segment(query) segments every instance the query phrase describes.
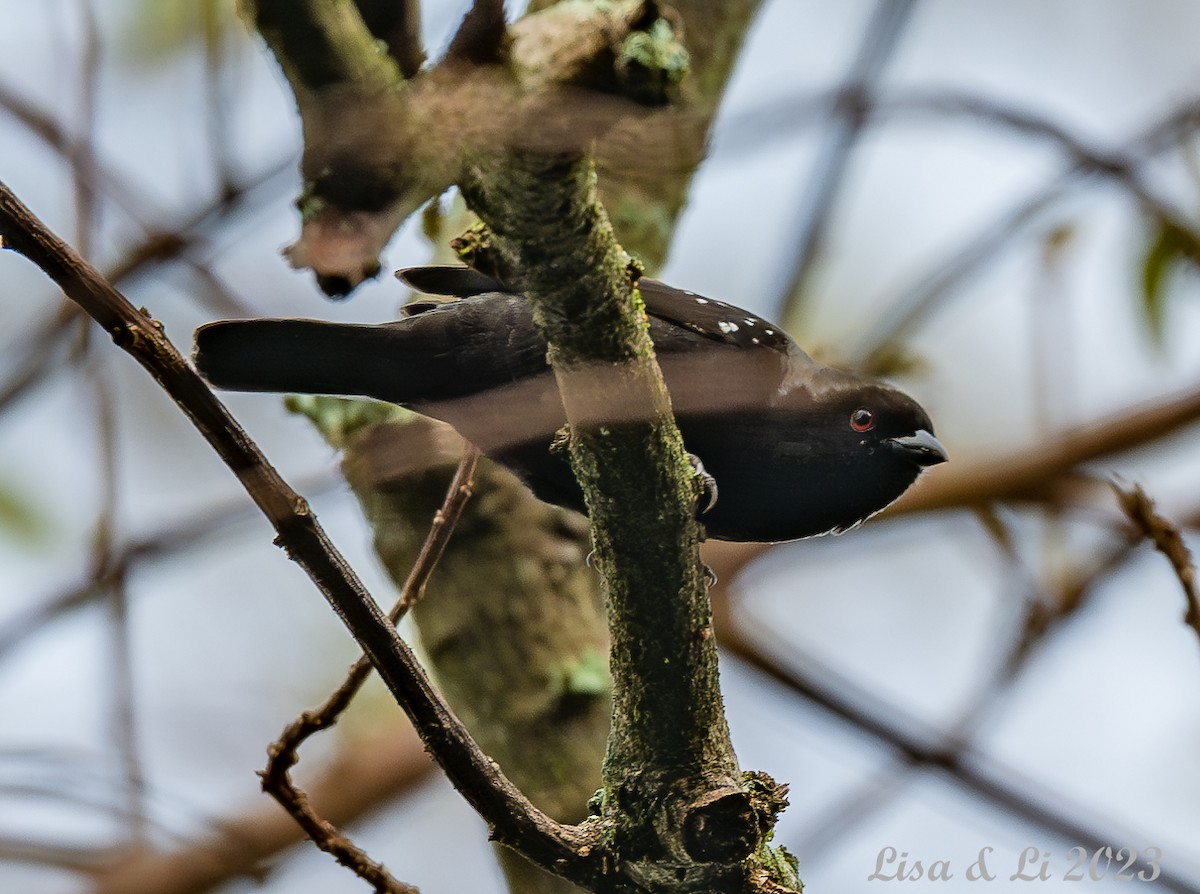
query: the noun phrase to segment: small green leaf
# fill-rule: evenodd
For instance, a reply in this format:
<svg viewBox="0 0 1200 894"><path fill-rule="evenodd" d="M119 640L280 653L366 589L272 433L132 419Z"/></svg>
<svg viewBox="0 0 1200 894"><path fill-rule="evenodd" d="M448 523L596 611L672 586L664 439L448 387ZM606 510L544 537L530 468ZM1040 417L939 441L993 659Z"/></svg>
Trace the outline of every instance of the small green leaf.
<svg viewBox="0 0 1200 894"><path fill-rule="evenodd" d="M667 104L676 94L680 83L690 70L690 56L671 25L664 19L659 18L648 29L631 32L626 38L614 63L617 76L628 96L649 105Z"/></svg>
<svg viewBox="0 0 1200 894"><path fill-rule="evenodd" d="M1148 331L1155 345L1161 348L1165 329L1165 306L1167 291L1166 286L1171 274L1180 269L1194 269L1200 265L1200 245L1194 232L1169 221L1160 218L1144 255L1142 266L1142 307Z"/></svg>
<svg viewBox="0 0 1200 894"><path fill-rule="evenodd" d="M0 484L0 534L27 545L43 542L47 537L50 527L50 523L33 502L15 491L6 484Z"/></svg>

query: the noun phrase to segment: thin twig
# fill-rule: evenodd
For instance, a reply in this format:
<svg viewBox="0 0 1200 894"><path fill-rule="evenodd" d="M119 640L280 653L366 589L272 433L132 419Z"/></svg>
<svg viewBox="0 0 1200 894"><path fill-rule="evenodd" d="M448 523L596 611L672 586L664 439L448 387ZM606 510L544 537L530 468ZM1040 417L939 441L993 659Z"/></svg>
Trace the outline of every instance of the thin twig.
<svg viewBox="0 0 1200 894"><path fill-rule="evenodd" d="M75 170L79 170L99 189L138 224L149 216L147 198L139 187L114 171L102 166L84 142L70 135L53 116L0 81L0 111L4 111L59 155Z"/></svg>
<svg viewBox="0 0 1200 894"><path fill-rule="evenodd" d="M310 736L333 725L369 677L371 661L364 655L355 662L344 681L322 705L301 715L285 729L278 740L269 747L269 765L260 773L263 789L273 796L296 821L317 846L385 894L412 894L418 890L395 879L383 865L373 860L314 809L307 795L292 782L289 771L298 761L298 748ZM467 445L449 487L442 507L437 511L420 551L389 617L395 624L423 597L426 585L448 542L470 496L479 453L473 445Z"/></svg>
<svg viewBox="0 0 1200 894"><path fill-rule="evenodd" d="M5 412L55 371L64 358L72 364L83 355L77 343L68 348L64 347L66 335L75 330L74 323L80 314L77 306L65 300L58 313L31 332L22 341L22 356L13 363L14 371L8 379L0 383L0 415Z"/></svg>
<svg viewBox="0 0 1200 894"><path fill-rule="evenodd" d="M917 0L877 0L876 8L869 22L857 54L851 65L832 110L833 117L810 173L806 199L799 203L800 218L794 226L796 247L787 283L780 297L783 311L778 317L785 322L792 320L805 299L805 285L814 261L818 257L829 222L831 208L849 165L851 153L867 124L871 109L871 99L885 66L895 49Z"/></svg>
<svg viewBox="0 0 1200 894"><path fill-rule="evenodd" d="M709 556L715 558L722 577L713 592L714 608L719 609L717 630L722 649L769 676L797 696L847 722L854 730L888 748L894 756L893 772L943 771L974 795L1062 839L1088 847L1124 839L1129 831L1085 822L1072 815L1059 794L1044 789L1010 766L978 750L959 728L956 736L945 736L920 719L895 710L810 654L797 654L795 643L772 643L773 631L752 630L739 623L733 605L741 572L762 549L746 551L729 544L710 544ZM801 839L788 842L789 847L812 858L819 848L845 839L847 830L886 804L892 795L902 791L903 785L895 785L889 771L854 789L838 806L825 813L820 826ZM1119 543L1083 572L1061 603L1060 622L1077 616L1086 594L1117 571L1130 554L1128 542ZM1157 882L1166 890L1187 894L1198 894L1200 888L1179 874L1167 873ZM981 708L967 712L983 716Z"/></svg>
<svg viewBox="0 0 1200 894"><path fill-rule="evenodd" d="M1136 160L1147 160L1172 145L1180 133L1195 129L1200 123L1200 100L1192 98L1113 152L1092 157L1077 155L1069 168L993 219L954 251L931 266L929 273L900 295L863 338L853 356L857 362L870 365L868 361L885 353L887 346L895 343L939 308L957 286L989 259L997 256L1000 247L1071 189L1081 177L1106 174L1129 186L1130 180L1121 172L1131 170Z"/></svg>
<svg viewBox="0 0 1200 894"><path fill-rule="evenodd" d="M85 317L79 317L79 345L86 361L95 419L101 495L92 534L92 579L98 593L103 595L107 607L110 685L109 722L112 743L122 775L124 804L121 812L128 825L128 837L135 842L145 842L149 833L145 777L137 744L133 662L129 625L127 576L122 568L110 573L119 497L114 396L109 375L91 337L93 324ZM83 31L82 46L77 74L77 125L79 153L72 158L71 175L74 193L75 241L81 256L90 257L99 211L95 137L101 49L100 36L92 0L76 0L74 11Z"/></svg>
<svg viewBox="0 0 1200 894"><path fill-rule="evenodd" d="M1158 512L1153 501L1139 484L1127 486L1114 479L1112 486L1123 511L1144 537L1152 542L1157 550L1169 560L1188 600L1184 620L1200 638L1200 594L1197 590L1196 573L1193 558L1183 539L1179 528Z"/></svg>
<svg viewBox="0 0 1200 894"><path fill-rule="evenodd" d="M1052 485L1079 484L1079 475L1072 482L1069 473L1086 463L1124 452L1168 436L1184 427L1200 421L1200 384L1151 404L1132 407L1069 430L1031 448L1014 449L1008 454L993 455L984 460L948 465L944 473L932 474L881 514L881 519L904 514L983 504L998 500L1045 500Z"/></svg>
<svg viewBox="0 0 1200 894"><path fill-rule="evenodd" d="M104 599L108 611L111 685L110 719L112 736L123 778L130 838L135 842L147 841L149 827L146 806L146 782L141 753L138 746L135 683L129 613L128 566L122 563L113 568L115 527L118 507L117 446L114 400L108 370L97 369L102 362L91 345L92 388L97 425L97 451L100 458L102 498L93 533L92 582L96 593Z"/></svg>
<svg viewBox="0 0 1200 894"><path fill-rule="evenodd" d="M207 2L200 4L199 14L202 22L204 59L203 98L204 122L210 157L213 163L220 191L228 196L234 188L234 165L232 149L234 145L228 120L232 106L232 69L227 58L228 44L226 17L232 15L232 10L223 4Z"/></svg>
<svg viewBox="0 0 1200 894"><path fill-rule="evenodd" d="M249 205L265 203L290 181L291 159L281 159L234 186L231 194L223 193L184 217L171 230L151 233L105 272L105 278L114 285L120 285L158 264L165 264L183 258L207 286L200 295L216 313L227 316L247 315L239 302L202 263L190 257L194 246L204 241L205 235L222 224L237 211L246 212ZM55 316L34 334L23 340L23 359L15 364L15 372L0 385L0 413L37 386L57 367L51 361L60 343L72 330L71 324L81 313L77 304L65 300ZM73 161L85 158L77 146L67 158ZM76 345L69 358L74 361L83 355ZM3 88L0 84L0 108L3 101Z"/></svg>
<svg viewBox="0 0 1200 894"><path fill-rule="evenodd" d="M1156 195L1138 171L1144 159L1137 150L1139 141L1135 140L1123 149L1107 150L1096 148L1050 117L983 97L950 93L918 93L903 96L879 109L880 116L926 112L958 117L968 117L1052 141L1082 170L1108 177L1124 187L1148 214L1187 233L1193 240L1197 239L1195 228L1166 200Z"/></svg>
<svg viewBox="0 0 1200 894"><path fill-rule="evenodd" d="M1174 108L1161 119L1114 150L1096 149L1049 117L990 99L951 91L907 93L879 100L861 92L849 96L861 105L863 122L880 124L892 119L926 115L965 117L1053 141L1070 157L1072 165L986 224L975 236L935 264L896 300L847 355L847 363L868 366L887 354L886 347L896 343L949 299L964 279L998 254L1000 249L1085 177L1106 176L1127 190L1150 215L1177 225L1194 237L1197 228L1186 222L1170 204L1154 194L1137 173L1138 166L1175 145L1181 136L1200 127L1200 99L1192 97ZM822 94L808 94L755 107L733 116L719 127L714 144L714 160L735 156L740 159L803 127L812 127L848 101L844 87Z"/></svg>
<svg viewBox="0 0 1200 894"><path fill-rule="evenodd" d="M278 532L277 541L311 578L367 652L396 699L422 735L424 743L462 794L492 827L494 836L552 872L576 874L588 871L591 834L554 822L528 800L484 753L435 690L418 661L316 521L305 500L287 485L217 398L147 315L137 310L89 265L48 229L6 187L0 183L0 232L5 244L29 258L108 331L116 343L134 357L170 395L235 474Z"/></svg>
<svg viewBox="0 0 1200 894"><path fill-rule="evenodd" d="M254 510L243 499L225 504L191 509L176 520L159 526L153 535L130 540L111 553L107 568L109 575L126 574L137 565L178 554L199 547L207 537L253 517ZM51 596L38 600L0 625L0 662L8 657L10 652L55 620L74 610L92 604L98 597L103 580L90 575L86 581L68 586ZM345 483L328 472L304 479L300 482L305 492L316 495Z"/></svg>
<svg viewBox="0 0 1200 894"><path fill-rule="evenodd" d="M1128 829L1102 828L1100 823L1074 817L1062 794L1049 791L1012 765L984 754L969 745L947 750L947 744L918 718L895 711L810 654L800 654L793 643L787 644L787 661L775 657L778 647L766 647L732 625L725 627L720 635L723 649L778 682L797 695L850 724L854 729L890 748L897 764L944 772L975 795L1037 827L1089 850L1103 847L1114 840L1127 840L1131 834ZM1155 882L1162 890L1185 894L1200 894L1200 889L1190 879L1165 868Z"/></svg>

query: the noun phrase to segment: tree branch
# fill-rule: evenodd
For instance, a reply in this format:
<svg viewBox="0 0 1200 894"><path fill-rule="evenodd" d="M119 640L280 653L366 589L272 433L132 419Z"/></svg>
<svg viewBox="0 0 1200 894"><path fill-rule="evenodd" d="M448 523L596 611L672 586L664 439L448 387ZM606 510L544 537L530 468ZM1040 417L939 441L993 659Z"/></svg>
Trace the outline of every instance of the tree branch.
<svg viewBox="0 0 1200 894"><path fill-rule="evenodd" d="M1016 450L1005 456L994 456L972 463L952 464L923 480L884 512L882 518L917 512L928 512L946 508L979 506L994 501L1044 500L1048 489L1080 484L1081 476L1069 481L1068 474L1083 464L1124 452L1165 437L1200 420L1200 386L1154 404L1132 408L1069 431L1034 447Z"/></svg>
<svg viewBox="0 0 1200 894"><path fill-rule="evenodd" d="M516 152L476 159L461 187L470 206L491 229L462 241L462 252L470 261L493 270L527 294L545 339L570 426L564 444L588 505L596 562L605 583L612 643L614 714L605 764L603 797L596 807L604 824L611 825L614 856L623 873L648 890L701 886L708 890L742 890L754 868L748 861L772 823L742 789L723 711L705 579L698 553L697 484L673 418L648 333L644 310L631 285L628 260L617 244L596 194L595 176L588 158ZM604 422L613 394L621 394L623 420L619 425Z"/></svg>
<svg viewBox="0 0 1200 894"><path fill-rule="evenodd" d="M482 752L433 689L414 656L317 523L305 501L282 480L227 411L149 317L135 308L39 220L0 182L0 236L5 247L14 249L36 264L113 337L114 342L138 361L175 401L230 468L278 532L278 541L308 574L364 648L384 680L454 784L502 839L546 866L572 867L580 863L581 832L552 822L520 793Z"/></svg>
<svg viewBox="0 0 1200 894"><path fill-rule="evenodd" d="M540 809L559 822L580 822L588 816L587 802L601 785L600 769L613 706L607 663L609 640L598 576L584 561L591 547L586 520L565 509L542 503L510 472L484 459L476 477L475 494L430 584L430 598L412 612L429 669L444 696L484 750ZM373 529L375 551L394 581L403 581L420 546L424 523L444 489L450 465L463 449L463 438L446 425L422 416L394 413L343 436L346 414L357 414L362 406L352 401L303 398L304 410L331 443L343 449L342 469ZM496 848L511 890L530 894L561 894L579 890L561 878L547 874L508 847Z"/></svg>
<svg viewBox="0 0 1200 894"><path fill-rule="evenodd" d="M258 880L269 874L282 852L306 839L299 825L272 802L259 798L235 817L220 820L214 830L175 850L160 852L147 849L130 852L124 848L85 870L90 881L89 894L205 894L240 877ZM347 741L307 787L311 798L328 821L341 827L409 792L434 769L411 725L404 722L360 740Z"/></svg>
<svg viewBox="0 0 1200 894"><path fill-rule="evenodd" d="M458 180L470 153L505 147L579 153L595 142L605 192L627 244L657 266L664 259L672 222L684 204L689 177L704 155L709 123L758 0L714 4L703 0L679 0L668 17L650 0L621 0L604 4L562 3L521 19L504 35L509 49L503 64L478 64L453 56L406 79L381 64L370 30L349 0L304 0L293 24L287 21L282 0L246 3L246 17L262 31L294 91L305 131L304 191L298 202L303 223L300 239L286 252L293 266L313 269L321 289L338 298L380 271L379 254L401 221ZM321 65L293 55L314 47L334 52L334 61ZM676 22L684 21L697 48L691 58L682 48ZM688 95L686 108L662 105L679 89ZM693 75L681 86L678 82L693 64ZM355 51L369 58L354 61Z"/></svg>
<svg viewBox="0 0 1200 894"><path fill-rule="evenodd" d="M354 0L364 22L373 35L385 43L391 56L395 59L403 78L409 79L418 72L426 57L421 40L421 20L420 0Z"/></svg>
<svg viewBox="0 0 1200 894"><path fill-rule="evenodd" d="M296 786L290 777L290 769L299 761L298 748L311 736L334 725L367 680L372 666L365 654L354 663L342 684L317 709L305 712L285 729L279 739L268 749L269 763L261 774L263 789L273 796L318 846L385 894L415 894L416 889L397 880L383 867L355 845L331 823L322 818L312 806L307 795ZM478 450L468 445L465 449L442 506L436 513L421 548L389 617L394 625L423 597L428 579L441 556L471 493L472 482L479 455Z"/></svg>
<svg viewBox="0 0 1200 894"><path fill-rule="evenodd" d="M834 202L849 165L851 155L871 115L871 98L911 16L916 0L878 0L840 91L839 100L834 107L834 117L822 139L817 160L809 167L805 199L798 204L798 217L791 228L795 230L793 259L786 284L779 297L782 308L779 318L787 325L795 320L806 299L807 282L815 261L823 248Z"/></svg>
<svg viewBox="0 0 1200 894"><path fill-rule="evenodd" d="M1113 487L1122 510L1142 535L1153 543L1156 549L1168 559L1180 583L1186 598L1186 608L1184 621L1200 638L1200 593L1197 589L1196 571L1192 556L1183 539L1179 529L1157 511L1154 503L1139 485L1126 486L1114 481Z"/></svg>
<svg viewBox="0 0 1200 894"><path fill-rule="evenodd" d="M1093 157L1077 156L1069 168L989 222L951 253L930 266L929 273L902 293L861 339L853 354L857 365L876 370L888 368L888 356L894 354L896 344L942 306L968 276L997 254L997 249L1064 194L1082 177L1096 174L1095 153L1087 153ZM1195 130L1200 122L1200 101L1190 99L1107 155L1101 171L1112 174L1111 160L1147 159L1176 144L1183 135Z"/></svg>

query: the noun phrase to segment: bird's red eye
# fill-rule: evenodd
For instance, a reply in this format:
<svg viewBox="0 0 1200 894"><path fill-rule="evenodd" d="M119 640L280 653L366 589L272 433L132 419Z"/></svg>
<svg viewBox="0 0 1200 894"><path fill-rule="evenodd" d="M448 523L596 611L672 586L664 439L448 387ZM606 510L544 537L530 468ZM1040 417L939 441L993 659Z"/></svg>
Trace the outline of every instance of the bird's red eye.
<svg viewBox="0 0 1200 894"><path fill-rule="evenodd" d="M866 409L858 409L851 414L850 421L850 425L853 430L857 432L865 432L871 430L875 424L875 419L873 413Z"/></svg>

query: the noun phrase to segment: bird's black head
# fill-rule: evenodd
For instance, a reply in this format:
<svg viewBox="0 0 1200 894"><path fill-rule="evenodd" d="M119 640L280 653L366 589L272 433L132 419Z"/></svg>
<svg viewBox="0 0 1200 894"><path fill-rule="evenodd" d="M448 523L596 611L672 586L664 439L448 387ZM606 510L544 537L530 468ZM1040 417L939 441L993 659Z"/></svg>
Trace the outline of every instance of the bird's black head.
<svg viewBox="0 0 1200 894"><path fill-rule="evenodd" d="M805 408L802 414L810 420L792 429L794 438L779 446L784 453L792 452L811 466L808 485L800 499L814 503L808 511L813 520L814 533L839 532L853 528L900 497L926 467L946 461L946 452L934 435L933 426L925 410L908 395L882 383L867 381L833 370L827 370L808 388L808 394L797 394L782 404Z"/></svg>
<svg viewBox="0 0 1200 894"><path fill-rule="evenodd" d="M934 436L929 416L913 399L892 387L824 368L802 385L783 391L770 409L742 411L727 419L720 437L736 437L742 441L735 451L710 442L715 436L713 427L681 424L688 449L697 454L720 485L719 499L711 514L704 519L712 537L779 542L851 529L895 500L914 482L924 468L947 460L945 450ZM722 459L735 456L740 460L731 468Z"/></svg>
<svg viewBox="0 0 1200 894"><path fill-rule="evenodd" d="M915 400L898 390L884 384L851 379L846 386L832 388L815 398L822 411L818 414L824 421L828 437L841 442L836 452L848 457L890 459L898 468L911 469L914 477L923 468L946 461L947 455L933 433L933 426L926 412Z"/></svg>

